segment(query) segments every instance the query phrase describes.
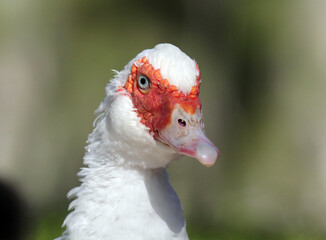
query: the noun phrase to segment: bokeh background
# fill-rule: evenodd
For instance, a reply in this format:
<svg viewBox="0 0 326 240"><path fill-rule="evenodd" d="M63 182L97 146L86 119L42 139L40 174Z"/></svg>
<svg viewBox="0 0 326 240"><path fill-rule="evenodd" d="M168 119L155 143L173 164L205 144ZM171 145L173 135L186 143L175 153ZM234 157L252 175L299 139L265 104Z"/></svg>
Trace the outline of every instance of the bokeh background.
<svg viewBox="0 0 326 240"><path fill-rule="evenodd" d="M301 0L271 1L247 0L242 1L176 0L157 1L107 0L61 0L53 1L31 0L2 0L0 4L0 195L1 239L43 240L58 237L62 232L61 225L67 213L68 201L65 194L78 183L76 174L81 166L87 134L92 131L93 113L104 96L104 88L113 75L111 69L121 70L128 61L141 51L162 42L175 44L197 61L202 72L201 98L207 135L220 149L221 155L214 167L206 169L193 159L184 157L169 166L171 180L183 204L190 239L314 239L326 239L326 16L326 1L305 1Z"/></svg>

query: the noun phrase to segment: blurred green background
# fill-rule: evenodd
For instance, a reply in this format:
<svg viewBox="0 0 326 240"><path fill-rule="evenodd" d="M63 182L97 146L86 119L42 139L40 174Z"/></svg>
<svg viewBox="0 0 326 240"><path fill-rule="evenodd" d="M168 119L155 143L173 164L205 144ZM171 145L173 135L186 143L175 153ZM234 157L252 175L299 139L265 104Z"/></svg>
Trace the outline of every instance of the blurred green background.
<svg viewBox="0 0 326 240"><path fill-rule="evenodd" d="M0 239L16 239L39 240L52 239L62 234L61 225L67 213L68 201L65 194L79 183L76 174L81 166L87 134L92 131L93 113L104 96L104 88L113 74L111 69L121 70L136 54L161 42L168 42L176 45L197 61L202 72L201 98L207 135L220 149L221 155L214 167L206 169L193 159L184 157L169 166L172 183L182 201L190 238L194 240L205 239L243 240L252 239L316 240L326 239L326 27L326 1L269 1L247 0L242 1L174 0L159 1L105 0L61 0L53 1L31 0L2 0L0 6L0 211L2 220Z"/></svg>

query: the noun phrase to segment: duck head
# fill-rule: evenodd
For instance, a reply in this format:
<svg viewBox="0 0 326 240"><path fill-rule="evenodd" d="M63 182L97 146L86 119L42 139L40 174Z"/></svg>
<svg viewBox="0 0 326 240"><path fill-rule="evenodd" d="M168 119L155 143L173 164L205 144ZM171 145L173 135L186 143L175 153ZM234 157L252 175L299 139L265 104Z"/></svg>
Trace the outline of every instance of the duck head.
<svg viewBox="0 0 326 240"><path fill-rule="evenodd" d="M126 117L122 111L119 119L115 119L114 129L122 128L126 128L126 131L121 131L128 136L127 142L135 136L127 131L135 128L139 129L138 136L135 129L134 131L138 138L138 143L144 141L142 136L149 135L152 140L160 149L164 149L174 153L181 154L196 158L201 163L206 166L212 166L215 162L219 154L218 150L210 140L205 135L203 129L201 100L199 98L201 78L200 71L196 62L190 58L178 48L170 44L160 44L151 49L145 50L139 54L126 66L124 70L118 73L116 77L117 80L108 85L107 90L108 97L113 94L129 102L132 108L133 119L136 119L137 123L127 120L131 116Z"/></svg>

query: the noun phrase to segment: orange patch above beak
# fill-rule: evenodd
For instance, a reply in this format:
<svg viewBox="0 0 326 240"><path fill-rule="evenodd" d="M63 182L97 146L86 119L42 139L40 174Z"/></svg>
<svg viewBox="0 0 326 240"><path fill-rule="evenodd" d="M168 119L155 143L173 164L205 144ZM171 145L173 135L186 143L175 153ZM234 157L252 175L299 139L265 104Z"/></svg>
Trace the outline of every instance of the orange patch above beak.
<svg viewBox="0 0 326 240"><path fill-rule="evenodd" d="M136 110L143 124L149 127L150 131L154 133L154 138L156 138L158 131L166 126L170 121L172 112L176 103L182 106L187 113L193 114L198 107L201 108L201 104L199 98L200 76L200 72L197 65L198 72L199 72L196 83L191 90L189 94L185 94L177 90L176 85L170 85L168 80L162 78L161 73L159 69L154 69L145 56L141 59L138 59L133 65L131 69L131 73L128 78L128 80L125 84L124 87L130 95ZM148 78L149 82L148 89L144 90L140 84L143 77Z"/></svg>

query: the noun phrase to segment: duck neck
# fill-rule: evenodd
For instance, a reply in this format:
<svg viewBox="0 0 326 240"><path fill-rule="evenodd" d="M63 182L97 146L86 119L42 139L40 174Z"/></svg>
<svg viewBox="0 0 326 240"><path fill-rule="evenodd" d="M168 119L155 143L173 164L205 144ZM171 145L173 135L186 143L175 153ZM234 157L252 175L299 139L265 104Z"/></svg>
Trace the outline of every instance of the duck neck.
<svg viewBox="0 0 326 240"><path fill-rule="evenodd" d="M175 239L188 239L185 228L185 221L182 212L182 208L177 195L169 183L169 178L166 169L162 167L154 169L146 168L125 163L133 162L125 159L125 154L118 151L119 147L112 147L112 144L120 144L116 141L106 141L111 138L109 136L99 136L93 133L89 138L89 144L84 158L84 162L87 167L82 169L78 175L82 183L80 186L70 191L68 196L75 199L69 207L74 210L69 214L64 223L67 227L67 232L71 239L86 239L91 234L96 234L97 239L138 239L136 236L139 234L139 239L160 239L156 234L162 234L162 230L168 236L181 236ZM107 138L105 142L102 141L103 137ZM152 226L149 232L148 226ZM106 227L99 228L104 225Z"/></svg>

